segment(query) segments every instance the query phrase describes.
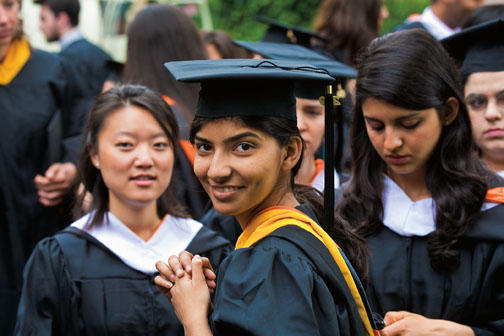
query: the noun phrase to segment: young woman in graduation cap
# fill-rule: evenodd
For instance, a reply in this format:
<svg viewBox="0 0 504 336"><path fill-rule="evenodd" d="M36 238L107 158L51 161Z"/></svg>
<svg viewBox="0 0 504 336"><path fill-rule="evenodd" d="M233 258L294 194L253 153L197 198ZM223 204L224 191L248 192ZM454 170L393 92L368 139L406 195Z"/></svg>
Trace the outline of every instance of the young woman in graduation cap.
<svg viewBox="0 0 504 336"><path fill-rule="evenodd" d="M469 116L465 106L457 71L442 46L430 35L422 30L412 30L387 35L374 41L364 53L359 65L356 90L356 102L351 133L352 161L352 177L337 207L338 213L355 227L356 231L366 237L370 252L369 295L371 306L378 314L385 314L386 327L381 331L382 335L504 335L504 228L503 181L486 168L474 153Z"/></svg>
<svg viewBox="0 0 504 336"><path fill-rule="evenodd" d="M464 84L464 95L472 126L473 136L477 146L479 156L483 159L490 169L504 177L504 40L503 36L504 30L504 19L498 19L469 28L444 40L443 43L452 55L462 62L461 71Z"/></svg>
<svg viewBox="0 0 504 336"><path fill-rule="evenodd" d="M192 277L180 270L181 257L170 257L169 264L158 262L157 266L162 276L156 277L156 283L165 288L188 335L282 335L373 335L373 328L365 296L357 276L339 248L343 249L361 276L366 273L366 250L361 239L350 232L345 224L338 220L330 226L332 239L317 223L322 216L322 206L312 188L294 185L294 176L301 163L303 142L296 124L295 98L292 81L329 83L333 78L303 63L273 60L219 60L221 61L170 62L165 65L178 80L202 82L197 113L191 129L191 138L197 150L194 166L195 172L207 191L216 210L222 214L235 216L243 229L235 250L221 265L209 325L207 317L210 311L210 299L199 256L194 257L186 270L192 271Z"/></svg>
<svg viewBox="0 0 504 336"><path fill-rule="evenodd" d="M40 242L36 247L25 268L23 288L15 335L96 335L115 334L182 335L183 330L174 313L172 306L154 285L155 261L185 249L209 257L216 266L229 251L229 242L187 216L174 197L171 183L178 129L176 120L171 110L161 97L143 86L126 85L114 88L99 96L90 114L84 137L85 141L80 168L83 184L92 194L91 212L73 223L69 228Z"/></svg>

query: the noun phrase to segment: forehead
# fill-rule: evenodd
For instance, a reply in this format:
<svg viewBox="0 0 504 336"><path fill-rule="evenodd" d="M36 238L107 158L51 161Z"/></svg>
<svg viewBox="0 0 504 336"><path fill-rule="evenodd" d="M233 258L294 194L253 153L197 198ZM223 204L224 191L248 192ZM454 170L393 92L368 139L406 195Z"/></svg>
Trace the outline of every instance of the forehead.
<svg viewBox="0 0 504 336"><path fill-rule="evenodd" d="M489 94L498 92L504 90L504 71L499 71L497 72L482 72L474 73L469 76L465 86L465 94L467 95L471 93L484 93Z"/></svg>
<svg viewBox="0 0 504 336"><path fill-rule="evenodd" d="M263 139L269 136L265 133L256 129L246 126L242 121L236 118L221 118L223 119L218 119L207 121L204 123L195 135L197 137L203 138L207 140L214 141L223 141L229 138L245 133L252 133L259 137Z"/></svg>
<svg viewBox="0 0 504 336"><path fill-rule="evenodd" d="M102 129L102 132L107 131L122 131L133 132L150 131L154 130L155 132L162 131L162 127L152 114L148 110L132 105L127 105L113 111L109 112L105 118Z"/></svg>
<svg viewBox="0 0 504 336"><path fill-rule="evenodd" d="M425 115L432 113L436 113L436 109L432 108L424 110L412 110L393 105L384 101L373 98L367 98L362 105L362 111L365 118L370 118L379 120L384 122L387 121L393 121L400 118L407 118L411 116Z"/></svg>

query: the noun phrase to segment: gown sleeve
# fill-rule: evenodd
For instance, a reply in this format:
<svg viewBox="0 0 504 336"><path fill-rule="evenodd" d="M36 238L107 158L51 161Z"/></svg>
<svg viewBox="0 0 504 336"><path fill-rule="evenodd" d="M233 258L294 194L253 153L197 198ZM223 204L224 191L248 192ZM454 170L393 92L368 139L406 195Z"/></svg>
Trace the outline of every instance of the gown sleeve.
<svg viewBox="0 0 504 336"><path fill-rule="evenodd" d="M285 253L284 249L255 247L235 251L225 260L221 267L220 277L214 300L214 311L211 318L211 323L214 335L350 335L349 317L344 302L337 303L322 279L315 271L312 264L300 253Z"/></svg>
<svg viewBox="0 0 504 336"><path fill-rule="evenodd" d="M79 320L75 310L78 305L78 292L74 290L61 248L54 238L47 238L40 242L35 248L24 269L22 292L18 309L15 335L78 335L77 324Z"/></svg>

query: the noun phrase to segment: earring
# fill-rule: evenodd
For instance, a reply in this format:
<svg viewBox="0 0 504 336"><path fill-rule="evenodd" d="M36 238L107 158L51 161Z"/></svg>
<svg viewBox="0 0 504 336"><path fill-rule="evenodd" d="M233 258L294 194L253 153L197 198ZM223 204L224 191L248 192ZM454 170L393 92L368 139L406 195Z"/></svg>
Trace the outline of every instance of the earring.
<svg viewBox="0 0 504 336"><path fill-rule="evenodd" d="M99 162L98 162L95 164L96 168L99 168Z"/></svg>

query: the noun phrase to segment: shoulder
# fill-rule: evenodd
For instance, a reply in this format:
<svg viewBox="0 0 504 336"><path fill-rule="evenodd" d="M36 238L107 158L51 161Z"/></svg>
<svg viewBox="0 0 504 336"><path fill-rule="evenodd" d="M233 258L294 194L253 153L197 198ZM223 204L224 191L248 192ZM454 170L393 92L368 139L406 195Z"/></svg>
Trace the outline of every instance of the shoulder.
<svg viewBox="0 0 504 336"><path fill-rule="evenodd" d="M419 21L415 21L413 22L407 22L393 28L390 32L394 32L418 28L426 30L426 27Z"/></svg>
<svg viewBox="0 0 504 336"><path fill-rule="evenodd" d="M62 66L61 59L58 55L44 51L38 49L32 48L30 58L28 64L33 70L40 69L40 72L47 75L51 75L55 72L59 72Z"/></svg>
<svg viewBox="0 0 504 336"><path fill-rule="evenodd" d="M99 56L103 58L110 58L110 56L102 49L96 45L92 43L86 39L82 38L68 45L65 49L61 51L61 55L65 56L66 55L80 55L82 52L87 53L91 53Z"/></svg>
<svg viewBox="0 0 504 336"><path fill-rule="evenodd" d="M500 204L487 210L481 211L477 216L473 226L465 236L468 238L485 240L498 242L500 243L504 243L504 204Z"/></svg>

